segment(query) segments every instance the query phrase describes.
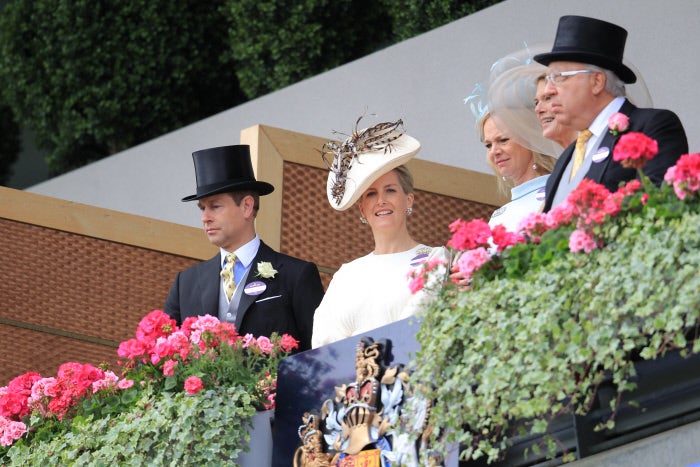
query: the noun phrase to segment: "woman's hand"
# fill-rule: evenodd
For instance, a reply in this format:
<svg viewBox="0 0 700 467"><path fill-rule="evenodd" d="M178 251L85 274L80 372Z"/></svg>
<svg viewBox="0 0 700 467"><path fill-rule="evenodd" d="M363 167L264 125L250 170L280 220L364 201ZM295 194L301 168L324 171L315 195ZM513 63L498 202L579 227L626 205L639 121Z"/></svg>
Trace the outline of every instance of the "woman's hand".
<svg viewBox="0 0 700 467"><path fill-rule="evenodd" d="M452 266L450 275L449 276L450 280L457 285L459 290L462 291L467 290L471 290L471 280L466 278L463 272L461 272L456 264Z"/></svg>

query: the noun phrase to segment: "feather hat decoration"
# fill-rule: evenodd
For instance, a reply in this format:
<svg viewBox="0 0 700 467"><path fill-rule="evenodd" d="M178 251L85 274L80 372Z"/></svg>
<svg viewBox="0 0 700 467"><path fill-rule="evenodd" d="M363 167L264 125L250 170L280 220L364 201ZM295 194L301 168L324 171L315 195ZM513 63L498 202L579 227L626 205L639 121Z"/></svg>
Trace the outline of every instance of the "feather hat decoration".
<svg viewBox="0 0 700 467"><path fill-rule="evenodd" d="M327 195L330 205L335 209L340 211L348 209L357 201L368 187L380 177L414 157L420 149L420 143L414 138L406 134L403 129L403 121L385 122L358 131L357 127L363 116L357 119L353 133L342 142L330 141L323 145L321 155L329 170L327 182Z"/></svg>

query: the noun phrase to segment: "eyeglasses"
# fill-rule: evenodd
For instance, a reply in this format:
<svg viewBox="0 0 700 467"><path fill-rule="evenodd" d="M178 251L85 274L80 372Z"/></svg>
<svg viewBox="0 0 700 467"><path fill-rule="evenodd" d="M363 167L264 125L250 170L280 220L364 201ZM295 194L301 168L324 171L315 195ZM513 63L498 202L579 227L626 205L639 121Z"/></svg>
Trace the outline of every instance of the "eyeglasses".
<svg viewBox="0 0 700 467"><path fill-rule="evenodd" d="M545 76L545 81L557 85L563 83L568 77L583 73L591 73L596 72L596 70L586 69L577 70L558 72L552 72Z"/></svg>

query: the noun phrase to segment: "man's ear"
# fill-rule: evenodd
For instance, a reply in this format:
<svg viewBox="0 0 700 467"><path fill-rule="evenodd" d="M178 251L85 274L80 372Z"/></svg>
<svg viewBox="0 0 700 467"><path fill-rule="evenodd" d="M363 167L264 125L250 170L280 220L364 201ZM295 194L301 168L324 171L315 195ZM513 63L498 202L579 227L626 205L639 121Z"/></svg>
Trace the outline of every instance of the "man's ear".
<svg viewBox="0 0 700 467"><path fill-rule="evenodd" d="M249 195L245 195L241 202L244 212L245 218L255 217L254 203L255 204L253 196Z"/></svg>
<svg viewBox="0 0 700 467"><path fill-rule="evenodd" d="M592 91L594 95L598 95L604 91L605 89L607 78L606 74L602 72L592 74L591 78L593 82L592 87Z"/></svg>

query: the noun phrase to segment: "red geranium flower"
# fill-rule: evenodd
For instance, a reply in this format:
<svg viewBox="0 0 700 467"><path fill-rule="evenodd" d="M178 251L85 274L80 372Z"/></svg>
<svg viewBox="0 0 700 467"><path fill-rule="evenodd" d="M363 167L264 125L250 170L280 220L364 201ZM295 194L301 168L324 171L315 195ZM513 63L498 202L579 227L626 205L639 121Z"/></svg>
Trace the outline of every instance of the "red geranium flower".
<svg viewBox="0 0 700 467"><path fill-rule="evenodd" d="M613 160L620 163L625 167L629 168L640 169L651 159L658 153L658 145L657 141L639 132L632 132L622 136L617 143L613 151Z"/></svg>

